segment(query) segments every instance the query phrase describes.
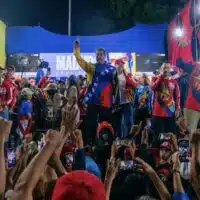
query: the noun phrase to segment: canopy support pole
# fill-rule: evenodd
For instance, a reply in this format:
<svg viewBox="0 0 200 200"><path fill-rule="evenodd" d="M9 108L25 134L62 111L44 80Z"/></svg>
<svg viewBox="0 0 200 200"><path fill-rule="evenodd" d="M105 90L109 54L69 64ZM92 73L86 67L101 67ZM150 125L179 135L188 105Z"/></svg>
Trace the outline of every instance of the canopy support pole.
<svg viewBox="0 0 200 200"><path fill-rule="evenodd" d="M71 19L72 5L72 0L69 0L68 9L68 35L71 36Z"/></svg>

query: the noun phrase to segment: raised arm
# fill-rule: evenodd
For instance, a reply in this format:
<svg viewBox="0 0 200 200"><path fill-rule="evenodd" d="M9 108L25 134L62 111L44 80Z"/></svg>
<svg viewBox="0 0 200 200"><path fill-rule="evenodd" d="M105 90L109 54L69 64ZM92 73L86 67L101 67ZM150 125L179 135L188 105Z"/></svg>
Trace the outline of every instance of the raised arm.
<svg viewBox="0 0 200 200"><path fill-rule="evenodd" d="M177 197L177 195L180 199L184 199L181 197L186 196L182 183L180 173L180 167L179 152L175 152L172 156L173 172L173 184L174 194L174 199L176 199L175 197Z"/></svg>
<svg viewBox="0 0 200 200"><path fill-rule="evenodd" d="M11 121L5 121L4 119L0 119L0 199L2 198L4 191L5 193L6 181L6 174L5 163L4 148L4 144L7 139L9 135L12 123Z"/></svg>
<svg viewBox="0 0 200 200"><path fill-rule="evenodd" d="M176 108L176 116L178 117L179 116L180 108L180 89L178 84L176 80L176 87L175 92L176 96L175 99L176 106L175 104Z"/></svg>
<svg viewBox="0 0 200 200"><path fill-rule="evenodd" d="M113 83L112 81L113 86L113 90L114 104L118 104L120 100L119 91L119 86L117 73L116 71L113 75Z"/></svg>
<svg viewBox="0 0 200 200"><path fill-rule="evenodd" d="M194 190L199 200L200 198L200 174L199 170L200 156L200 133L197 132L192 135L192 141L191 139L192 144L192 148L191 165L191 182Z"/></svg>
<svg viewBox="0 0 200 200"><path fill-rule="evenodd" d="M147 174L150 179L153 183L159 195L161 200L170 200L171 198L170 194L167 189L163 182L162 182L157 174L151 166L141 159L140 158L136 158L137 161L142 165L144 170Z"/></svg>
<svg viewBox="0 0 200 200"><path fill-rule="evenodd" d="M63 127L60 133L56 131L50 130L48 132L46 136L47 139L46 144L40 153L31 161L27 167L23 172L19 178L15 186L13 198L13 200L33 200L32 193L43 172L44 171L40 169L44 169L48 161L56 149L58 145L62 142L63 136L63 132L64 134L65 130Z"/></svg>
<svg viewBox="0 0 200 200"><path fill-rule="evenodd" d="M74 50L73 48L75 59L76 57L76 60L80 66L85 72L89 74L93 74L95 69L95 68L94 64L93 64L89 62L87 62L81 57L80 52L80 43L77 41L75 41L74 46Z"/></svg>

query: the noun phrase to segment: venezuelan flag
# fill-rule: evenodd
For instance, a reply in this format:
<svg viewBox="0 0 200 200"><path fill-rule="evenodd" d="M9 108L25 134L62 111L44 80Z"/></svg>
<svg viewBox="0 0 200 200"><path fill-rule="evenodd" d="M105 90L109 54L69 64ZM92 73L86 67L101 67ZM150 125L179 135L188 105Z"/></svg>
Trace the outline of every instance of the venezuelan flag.
<svg viewBox="0 0 200 200"><path fill-rule="evenodd" d="M0 66L1 68L5 68L6 56L5 46L6 40L6 26L4 22L0 20Z"/></svg>

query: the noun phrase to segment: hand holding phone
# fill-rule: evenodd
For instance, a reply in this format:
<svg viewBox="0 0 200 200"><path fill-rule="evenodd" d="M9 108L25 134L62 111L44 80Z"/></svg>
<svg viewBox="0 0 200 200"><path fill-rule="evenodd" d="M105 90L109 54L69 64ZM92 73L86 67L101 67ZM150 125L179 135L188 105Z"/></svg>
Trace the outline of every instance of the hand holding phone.
<svg viewBox="0 0 200 200"><path fill-rule="evenodd" d="M79 48L80 46L80 41L78 35L74 43L74 48Z"/></svg>
<svg viewBox="0 0 200 200"><path fill-rule="evenodd" d="M183 162L189 162L190 153L190 149L189 140L187 139L181 139L179 140L178 141L178 146L180 154L180 161Z"/></svg>

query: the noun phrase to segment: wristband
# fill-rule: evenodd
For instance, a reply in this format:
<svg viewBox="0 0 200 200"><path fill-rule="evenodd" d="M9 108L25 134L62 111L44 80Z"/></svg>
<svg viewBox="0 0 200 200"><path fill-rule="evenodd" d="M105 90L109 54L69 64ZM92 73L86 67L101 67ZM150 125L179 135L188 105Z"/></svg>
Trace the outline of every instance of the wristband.
<svg viewBox="0 0 200 200"><path fill-rule="evenodd" d="M179 173L180 175L180 171L175 169L171 171L173 172L171 173Z"/></svg>

